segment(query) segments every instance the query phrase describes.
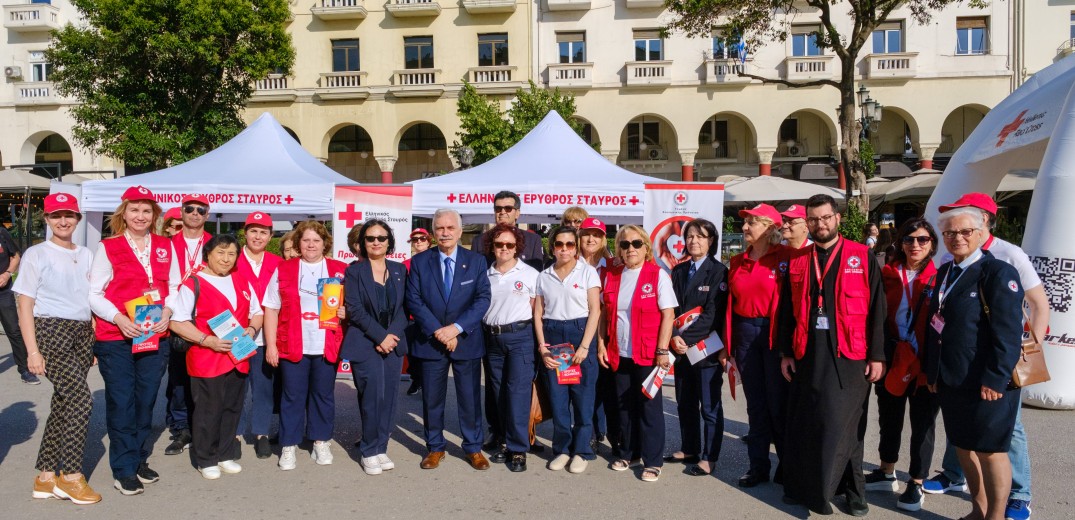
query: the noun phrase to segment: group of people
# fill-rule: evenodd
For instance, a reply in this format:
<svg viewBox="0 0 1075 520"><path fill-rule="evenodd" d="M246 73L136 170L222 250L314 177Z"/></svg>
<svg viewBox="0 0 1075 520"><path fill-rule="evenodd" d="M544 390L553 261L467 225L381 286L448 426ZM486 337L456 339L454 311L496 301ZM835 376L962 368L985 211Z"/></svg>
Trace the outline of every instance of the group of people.
<svg viewBox="0 0 1075 520"><path fill-rule="evenodd" d="M462 248L463 218L452 208L435 212L432 233L416 229L407 240L417 253L405 264L390 261L398 242L389 224L373 218L349 230L346 244L359 260L347 265L331 258L332 236L318 221L301 222L282 240L283 259L265 250L272 236L272 215L255 211L245 220L243 239L204 232L208 201L191 195L165 223L170 240L151 232L162 213L149 190L138 185L126 191L109 224L115 235L102 241L95 255L70 240L81 214L74 196L54 193L44 201L51 239L26 251L15 287L30 373L50 378L55 390L38 461L33 496L68 498L79 504L101 500L79 472L91 405L86 376L95 359L104 380L110 464L116 489L128 496L160 478L149 466L151 418L160 381L168 373L168 421L173 433L167 454L190 448L198 471L208 480L239 471L240 439L249 432L258 458L270 458L269 428L274 411L279 413L280 470L295 469L299 444L308 439L315 464L331 464L337 363L349 360L361 414L360 467L371 476L395 469L387 454L404 364L421 389L426 471L437 468L446 459L445 414L449 371L453 377L463 457L477 471L502 462L511 472L523 472L533 443L532 402L538 392L546 396L554 430L547 469L581 474L596 457L595 444L608 439L614 472L637 468L641 481L658 481L665 462L687 464L688 475L709 476L718 464L725 427L721 396L725 372L741 380L747 405L749 466L738 485L782 484L786 501L831 514L833 496L844 494L850 514L867 514L866 490L898 490L895 474L906 408L911 416L911 478L897 505L917 511L925 493L970 489L974 518L997 519L1021 501L1029 517L1029 467L1019 414L1019 391L1009 383L1021 341L1024 297L1029 301L1035 330L1048 322L1048 304L1024 253L988 233L997 208L988 196L973 193L943 208L937 227L922 218L908 220L896 232L900 249L891 263L880 267L867 246L842 238L836 202L823 194L781 212L766 203L740 212L747 249L725 265L718 258L720 232L708 219L692 219L682 229L687 255L668 273L656 265L648 232L636 225L619 226L610 253L605 223L574 207L546 237L519 228L520 197L507 191L494 195L495 226ZM655 369L673 369L680 435L677 451L666 455L662 387L645 384ZM147 331L125 311L126 303L141 297L162 305L162 317L148 329L166 336L155 350L140 350L131 341ZM878 394L881 468L864 475L863 449L870 387ZM232 356L232 343L216 335L212 319L227 311L258 347L249 359ZM942 414L954 456L939 475L928 479L937 414ZM330 284L342 284L342 304L336 314L321 314ZM934 268L939 235L952 257ZM770 449L774 444L778 463L773 474Z"/></svg>

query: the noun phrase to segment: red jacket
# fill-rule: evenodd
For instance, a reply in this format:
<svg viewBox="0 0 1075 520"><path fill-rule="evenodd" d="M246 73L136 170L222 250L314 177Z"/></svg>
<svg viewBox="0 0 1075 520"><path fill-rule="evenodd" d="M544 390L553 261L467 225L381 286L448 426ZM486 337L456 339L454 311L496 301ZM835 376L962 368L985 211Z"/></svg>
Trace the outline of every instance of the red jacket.
<svg viewBox="0 0 1075 520"><path fill-rule="evenodd" d="M236 296L236 305L233 307L224 294L198 274L192 275L200 278L194 323L199 331L210 336L215 335L207 322L225 311L230 311L244 330L249 324L249 318L251 298L249 281L240 273L232 273L231 278ZM225 374L236 368L240 373L249 373L249 363L245 360L236 364L229 354L216 352L209 348L196 344L192 344L186 355L186 366L190 377L210 378ZM194 282L192 277L184 281L183 285L194 291Z"/></svg>
<svg viewBox="0 0 1075 520"><path fill-rule="evenodd" d="M778 244L774 244L769 247L774 252L763 255L759 262L770 254L776 255L778 273L774 273L776 284L770 307L765 317L770 320L769 343L770 350L775 348L775 342L777 326L777 315L779 307L779 297L781 293L780 283L786 273L788 264L788 253L792 248ZM723 341L728 350L728 356L733 355L732 330L733 306L731 300L726 306L726 321ZM731 299L733 278L742 265L744 257L750 252L748 251L735 256L730 259L730 266L728 276L728 294Z"/></svg>
<svg viewBox="0 0 1075 520"><path fill-rule="evenodd" d="M278 268L278 280L280 291L281 306L276 336L276 344L280 358L297 363L303 357L302 328L302 314L299 290L299 269L300 257L281 262ZM339 327L335 330L325 329L325 346L324 357L331 363L336 363L344 334L343 323L339 323ZM343 279L346 266L343 262L327 258L327 276Z"/></svg>
<svg viewBox="0 0 1075 520"><path fill-rule="evenodd" d="M185 281L187 273L191 268L191 258L187 249L187 244L182 232L173 235L171 239L178 262L180 275L183 279L179 282ZM200 266L205 263L201 257L203 250L199 250L193 259L193 266ZM211 235L207 232L203 232L201 242L202 248L211 239Z"/></svg>
<svg viewBox="0 0 1075 520"><path fill-rule="evenodd" d="M865 360L867 355L867 315L870 304L867 262L874 261L872 253L865 245L841 238L839 256L832 264L832 269L838 269L834 293L836 297L835 308L835 328L838 346L838 354L852 360ZM811 308L810 287L810 277L815 276L813 261L816 245L812 245L792 252L789 264L789 281L791 285L792 303L795 313L795 327L792 339L792 347L796 360L804 356L808 340L809 322L815 314Z"/></svg>
<svg viewBox="0 0 1075 520"><path fill-rule="evenodd" d="M104 239L102 243L113 271L113 276L104 290L104 297L109 301L122 313L126 312L126 302L144 295L150 285L145 270L123 235ZM169 292L169 276L172 250L166 238L150 233L150 262L152 273L152 288L159 292L161 300L155 303L163 303ZM100 341L126 340L116 325L102 318L114 318L94 316L96 339Z"/></svg>
<svg viewBox="0 0 1075 520"><path fill-rule="evenodd" d="M654 262L645 262L642 266L632 299L630 315L631 331L631 348L632 358L635 363L642 366L652 366L654 362L661 319L661 311L658 304L658 292L660 268ZM607 268L605 286L603 290L604 303L607 315L606 323L609 340L607 354L610 365L614 371L618 369L620 358L617 336L617 310L621 276L625 265L617 265Z"/></svg>
<svg viewBox="0 0 1075 520"><path fill-rule="evenodd" d="M911 299L909 303L911 311L914 315L915 323L914 332L918 346L924 345L928 316L929 300L932 295L932 290L937 284L936 275L937 271L932 261L927 261L925 266L912 283ZM882 279L886 297L887 311L885 322L885 328L886 336L897 340L903 337L905 330L898 330L896 323L896 315L905 293L902 277L900 273L901 265L895 262L883 266L882 271ZM891 354L886 347L886 359L891 362ZM925 298L919 306L919 298ZM921 294L928 288L926 295ZM919 354L924 351L920 347Z"/></svg>
<svg viewBox="0 0 1075 520"><path fill-rule="evenodd" d="M283 261L281 257L266 251L263 255L262 265L258 275L254 274L253 269L248 260L244 252L240 251L238 259L236 263L235 272L242 274L253 285L259 300L263 306L265 293L272 276Z"/></svg>

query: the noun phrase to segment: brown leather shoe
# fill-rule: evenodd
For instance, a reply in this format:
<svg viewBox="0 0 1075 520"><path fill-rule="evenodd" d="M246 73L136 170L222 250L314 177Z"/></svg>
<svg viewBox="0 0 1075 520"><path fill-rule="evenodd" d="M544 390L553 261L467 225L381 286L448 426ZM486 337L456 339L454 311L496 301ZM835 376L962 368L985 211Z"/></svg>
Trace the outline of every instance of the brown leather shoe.
<svg viewBox="0 0 1075 520"><path fill-rule="evenodd" d="M491 467L488 461L480 451L475 453L467 454L465 457L469 464L476 470L481 470L479 471L487 470Z"/></svg>
<svg viewBox="0 0 1075 520"><path fill-rule="evenodd" d="M439 465L440 461L445 457L445 451L437 451L435 452L431 452L426 455L419 466L423 469L436 469Z"/></svg>

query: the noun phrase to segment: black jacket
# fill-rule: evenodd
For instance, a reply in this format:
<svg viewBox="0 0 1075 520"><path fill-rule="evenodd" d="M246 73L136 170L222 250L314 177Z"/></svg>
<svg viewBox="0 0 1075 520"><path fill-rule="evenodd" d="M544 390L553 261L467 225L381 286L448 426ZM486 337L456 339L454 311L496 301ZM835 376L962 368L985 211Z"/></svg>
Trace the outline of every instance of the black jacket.
<svg viewBox="0 0 1075 520"><path fill-rule="evenodd" d="M717 331L724 338L725 319L728 296L728 269L723 263L710 257L706 259L692 278L688 282L688 274L692 262L689 260L676 265L671 272L672 285L679 305L675 310L676 317L696 307L702 307L702 315L683 333L682 338L688 345L692 345L705 338L713 331ZM693 366L706 367L718 365L717 354L713 354ZM684 363L691 365L686 355L677 357L677 364Z"/></svg>
<svg viewBox="0 0 1075 520"><path fill-rule="evenodd" d="M407 274L404 264L393 261L386 261L389 276L385 285L388 303L388 321L386 328L379 319L380 312L386 303L378 300L370 262L366 261L356 261L349 265L345 272L344 285L344 302L346 310L346 318L350 324L342 343L340 357L352 361L359 361L382 355L374 349L391 333L399 337L399 343L392 353L399 356L405 355L409 351L405 330L408 325L408 319L404 309L404 303Z"/></svg>

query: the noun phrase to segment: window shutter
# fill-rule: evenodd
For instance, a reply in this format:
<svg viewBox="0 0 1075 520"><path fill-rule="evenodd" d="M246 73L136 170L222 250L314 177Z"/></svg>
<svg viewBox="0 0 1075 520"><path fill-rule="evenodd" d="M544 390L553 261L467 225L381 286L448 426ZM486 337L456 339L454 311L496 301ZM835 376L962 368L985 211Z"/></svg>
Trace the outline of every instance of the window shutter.
<svg viewBox="0 0 1075 520"><path fill-rule="evenodd" d="M585 32L556 32L556 39L557 43L576 42L585 42Z"/></svg>
<svg viewBox="0 0 1075 520"><path fill-rule="evenodd" d="M987 17L965 17L963 18L958 18L956 22L956 28L958 29L987 28Z"/></svg>
<svg viewBox="0 0 1075 520"><path fill-rule="evenodd" d="M645 30L633 30L635 40L651 40L660 39L660 31L656 29L649 29Z"/></svg>

